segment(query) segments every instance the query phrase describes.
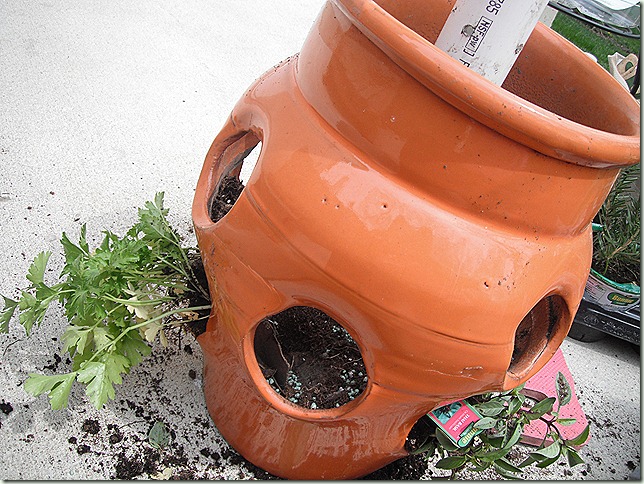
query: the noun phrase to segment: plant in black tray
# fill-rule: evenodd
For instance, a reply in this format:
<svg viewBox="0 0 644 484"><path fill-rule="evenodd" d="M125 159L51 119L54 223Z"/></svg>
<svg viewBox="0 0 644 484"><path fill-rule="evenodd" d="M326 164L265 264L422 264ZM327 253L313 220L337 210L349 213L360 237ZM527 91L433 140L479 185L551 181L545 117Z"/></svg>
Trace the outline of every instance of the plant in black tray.
<svg viewBox="0 0 644 484"><path fill-rule="evenodd" d="M640 236L641 206L640 183L640 164L622 170L612 189L597 215L593 225L594 239L594 250L591 274L586 287L586 295L592 301L609 310L615 311L633 306L639 302L640 294L640 255L641 245Z"/></svg>

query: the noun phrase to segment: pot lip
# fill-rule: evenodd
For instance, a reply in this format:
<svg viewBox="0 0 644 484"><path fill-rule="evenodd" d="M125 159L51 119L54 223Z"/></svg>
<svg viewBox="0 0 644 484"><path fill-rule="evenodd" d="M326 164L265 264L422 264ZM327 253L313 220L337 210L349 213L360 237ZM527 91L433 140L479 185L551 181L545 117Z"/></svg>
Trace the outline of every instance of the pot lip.
<svg viewBox="0 0 644 484"><path fill-rule="evenodd" d="M612 288L617 289L630 294L634 296L641 296L641 291L640 286L635 284L629 283L618 283L608 278L595 270L591 268L589 277L593 277L599 281L611 287Z"/></svg>
<svg viewBox="0 0 644 484"><path fill-rule="evenodd" d="M444 100L483 124L510 138L546 155L574 164L596 168L616 168L635 164L640 161L639 110L636 102L628 92L615 83L615 102L627 106L625 116L632 126L632 132L627 134L617 134L590 127L555 114L508 91L467 68L395 18L373 0L329 0L372 42L397 64L422 84ZM557 42L576 58L582 55L576 48L545 26L539 23L532 34L544 37L550 35L552 41ZM597 82L605 83L609 89L611 77L598 65L587 64L591 74L597 74ZM595 63L584 56L579 62Z"/></svg>

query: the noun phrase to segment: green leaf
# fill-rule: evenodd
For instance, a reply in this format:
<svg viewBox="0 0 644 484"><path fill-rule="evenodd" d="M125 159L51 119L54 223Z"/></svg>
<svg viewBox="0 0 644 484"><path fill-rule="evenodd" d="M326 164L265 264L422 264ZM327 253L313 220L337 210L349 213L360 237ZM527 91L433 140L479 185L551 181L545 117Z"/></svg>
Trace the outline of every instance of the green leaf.
<svg viewBox="0 0 644 484"><path fill-rule="evenodd" d="M493 447L499 449L503 447L504 440L505 440L504 435L498 436L484 436L484 434L481 434L483 439Z"/></svg>
<svg viewBox="0 0 644 484"><path fill-rule="evenodd" d="M4 303L4 309L0 313L0 333L8 333L9 329L9 323L14 314L15 311L18 306L18 301L15 301L4 296L2 296Z"/></svg>
<svg viewBox="0 0 644 484"><path fill-rule="evenodd" d="M84 353L87 346L92 340L92 332L91 328L80 327L73 325L69 325L62 337L64 344L63 351L67 351L72 356L77 353L81 354Z"/></svg>
<svg viewBox="0 0 644 484"><path fill-rule="evenodd" d="M534 453L530 453L526 459L520 463L518 467L522 468L544 459L542 456L536 455Z"/></svg>
<svg viewBox="0 0 644 484"><path fill-rule="evenodd" d="M73 372L68 374L48 376L37 374L29 374L29 378L25 381L24 386L25 391L35 396L38 396L49 391L49 398L52 409L57 410L67 406L69 394L73 383L76 378L77 374Z"/></svg>
<svg viewBox="0 0 644 484"><path fill-rule="evenodd" d="M442 459L437 462L435 466L440 469L450 470L459 468L463 466L467 462L467 458L464 456L450 456Z"/></svg>
<svg viewBox="0 0 644 484"><path fill-rule="evenodd" d="M114 338L112 334L110 333L109 329L103 326L98 326L92 329L94 344L96 348L106 347L112 342Z"/></svg>
<svg viewBox="0 0 644 484"><path fill-rule="evenodd" d="M521 478L515 474L518 472L522 472L521 469L516 468L507 461L503 459L494 462L493 466L496 472L503 477L507 479L515 480ZM517 469L515 470L509 470L511 469Z"/></svg>
<svg viewBox="0 0 644 484"><path fill-rule="evenodd" d="M502 447L504 448L487 451L480 451L475 453L475 456L479 459L483 461L489 462L493 462L506 456L509 452L511 448Z"/></svg>
<svg viewBox="0 0 644 484"><path fill-rule="evenodd" d="M441 429L437 428L436 431L436 437L438 441L442 448L448 451L453 451L458 450L458 447Z"/></svg>
<svg viewBox="0 0 644 484"><path fill-rule="evenodd" d="M87 256L89 251L86 252L80 247L71 242L64 231L61 236L60 242L63 247L66 261L66 265L64 271L66 273L68 273L68 268L72 266L73 263L79 261Z"/></svg>
<svg viewBox="0 0 644 484"><path fill-rule="evenodd" d="M588 440L589 436L589 423L580 434L572 439L564 441L567 446L580 446L582 445Z"/></svg>
<svg viewBox="0 0 644 484"><path fill-rule="evenodd" d="M83 364L78 372L78 381L87 384L86 391L91 403L98 409L101 409L104 404L110 399L114 398L115 393L113 385L122 383L121 374L125 373L129 361L123 356L118 354L108 353L101 359L102 361L87 362Z"/></svg>
<svg viewBox="0 0 644 484"><path fill-rule="evenodd" d="M564 447L564 453L565 453L570 467L573 467L580 464L583 464L584 462L583 458L573 449L568 447Z"/></svg>
<svg viewBox="0 0 644 484"><path fill-rule="evenodd" d="M170 434L167 429L164 423L158 420L152 427L149 432L148 437L148 441L152 447L160 450L168 445L170 440Z"/></svg>
<svg viewBox="0 0 644 484"><path fill-rule="evenodd" d="M25 329L27 335L29 335L34 324L40 325L43 319L51 299L40 301L32 294L25 291L22 291L18 306L19 311L20 309L19 322Z"/></svg>
<svg viewBox="0 0 644 484"><path fill-rule="evenodd" d="M556 441L551 444L545 448L539 449L533 453L541 456L547 459L558 458L561 452L561 444Z"/></svg>
<svg viewBox="0 0 644 484"><path fill-rule="evenodd" d="M434 438L428 437L426 441L416 449L410 452L412 455L416 455L426 453L428 454L428 458L434 455L436 448L436 442Z"/></svg>
<svg viewBox="0 0 644 484"><path fill-rule="evenodd" d="M476 405L475 408L484 416L492 417L500 414L505 408L503 402L497 399L495 399Z"/></svg>
<svg viewBox="0 0 644 484"><path fill-rule="evenodd" d="M545 459L534 465L539 468L545 468L557 462L560 456L558 454L557 456L549 459Z"/></svg>
<svg viewBox="0 0 644 484"><path fill-rule="evenodd" d="M567 405L571 401L572 393L570 385L565 377L562 372L558 372L556 383L556 388L557 394L559 401L559 405L562 406Z"/></svg>
<svg viewBox="0 0 644 484"><path fill-rule="evenodd" d="M143 340L138 332L130 331L119 343L117 350L129 359L129 368L137 365L142 361L143 357L148 356L151 352L151 348Z"/></svg>
<svg viewBox="0 0 644 484"><path fill-rule="evenodd" d="M87 227L85 223L81 226L79 241L79 246L82 251L86 254L89 255L90 251L89 246L86 239L86 235Z"/></svg>
<svg viewBox="0 0 644 484"><path fill-rule="evenodd" d="M524 382L510 391L511 394L515 396L519 396L524 388L525 386L525 382Z"/></svg>
<svg viewBox="0 0 644 484"><path fill-rule="evenodd" d="M514 429L514 430L510 438L503 448L507 450L510 450L519 440L520 439L523 427L521 425L517 425Z"/></svg>
<svg viewBox="0 0 644 484"><path fill-rule="evenodd" d="M497 420L491 417L485 417L481 419L474 423L474 428L483 430L493 428L495 427Z"/></svg>
<svg viewBox="0 0 644 484"><path fill-rule="evenodd" d="M509 472L516 473L520 473L524 472L518 467L514 465L506 459L502 458L495 462L495 464L507 471Z"/></svg>
<svg viewBox="0 0 644 484"><path fill-rule="evenodd" d="M552 411L556 398L550 397L540 401L534 405L526 415L530 420L535 420Z"/></svg>
<svg viewBox="0 0 644 484"><path fill-rule="evenodd" d="M77 375L74 371L74 373L67 374L66 378L58 385L52 389L49 395L50 405L53 410L58 410L63 408L67 406L70 391Z"/></svg>
<svg viewBox="0 0 644 484"><path fill-rule="evenodd" d="M577 419L575 418L558 418L556 421L556 423L561 424L559 425L567 426L575 424L577 421Z"/></svg>
<svg viewBox="0 0 644 484"><path fill-rule="evenodd" d="M44 282L44 273L46 269L46 266L51 255L51 252L47 251L39 253L34 259L28 270L26 278L36 286Z"/></svg>
<svg viewBox="0 0 644 484"><path fill-rule="evenodd" d="M155 194L155 198L154 203L157 208L158 206L159 211L163 211L164 199L164 192L158 192Z"/></svg>
<svg viewBox="0 0 644 484"><path fill-rule="evenodd" d="M509 402L508 409L508 413L509 415L513 415L517 413L517 411L521 408L523 403L523 399L516 397Z"/></svg>

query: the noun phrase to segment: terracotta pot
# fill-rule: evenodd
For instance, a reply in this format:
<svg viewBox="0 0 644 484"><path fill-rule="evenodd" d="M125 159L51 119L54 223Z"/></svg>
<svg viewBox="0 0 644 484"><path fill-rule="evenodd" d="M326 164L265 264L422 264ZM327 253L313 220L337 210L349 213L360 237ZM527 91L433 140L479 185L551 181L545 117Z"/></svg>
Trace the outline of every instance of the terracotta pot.
<svg viewBox="0 0 644 484"><path fill-rule="evenodd" d="M404 442L413 424L441 401L514 387L536 373L554 353L566 335L583 294L592 256L591 223L621 166L639 162L639 107L611 76L561 37L539 23L502 88L493 85L432 45L452 5L448 0L329 0L324 7L299 54L264 74L237 104L206 157L194 200L193 219L211 290L213 308L206 332L198 338L205 357L204 388L209 411L225 439L248 460L273 474L295 479L350 478L363 475L405 455ZM356 399L336 409L312 410L300 407L279 396L262 376L255 353L254 334L260 320L297 305L318 307L343 325L359 345L368 375L367 389ZM225 175L236 174L247 152L261 140L261 156L246 187L228 215L215 224L209 217L210 204Z"/></svg>

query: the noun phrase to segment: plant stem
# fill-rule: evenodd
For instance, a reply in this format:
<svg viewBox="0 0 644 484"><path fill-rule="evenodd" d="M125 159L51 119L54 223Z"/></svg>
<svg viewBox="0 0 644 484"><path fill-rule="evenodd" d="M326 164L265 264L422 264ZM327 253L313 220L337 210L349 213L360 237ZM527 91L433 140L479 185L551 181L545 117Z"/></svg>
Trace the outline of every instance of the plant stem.
<svg viewBox="0 0 644 484"><path fill-rule="evenodd" d="M96 349L95 354L84 363L84 364L92 362L104 352L108 350L108 347L113 347L131 331L145 326L151 323L168 317L178 313L211 309L211 305L203 305L205 306L200 306L176 309L174 310L168 311L160 315L123 329L123 330L116 338Z"/></svg>

